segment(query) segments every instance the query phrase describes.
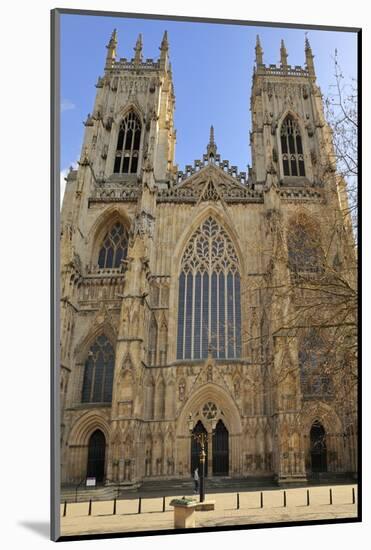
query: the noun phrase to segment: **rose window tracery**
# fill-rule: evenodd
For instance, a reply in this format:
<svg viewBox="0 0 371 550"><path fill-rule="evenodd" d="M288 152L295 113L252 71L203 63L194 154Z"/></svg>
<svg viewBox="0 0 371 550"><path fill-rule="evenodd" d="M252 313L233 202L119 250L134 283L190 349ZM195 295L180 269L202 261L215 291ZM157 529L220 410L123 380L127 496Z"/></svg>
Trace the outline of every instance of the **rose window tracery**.
<svg viewBox="0 0 371 550"><path fill-rule="evenodd" d="M202 413L205 419L210 420L214 419L217 415L218 410L216 405L212 402L206 402L202 409Z"/></svg>

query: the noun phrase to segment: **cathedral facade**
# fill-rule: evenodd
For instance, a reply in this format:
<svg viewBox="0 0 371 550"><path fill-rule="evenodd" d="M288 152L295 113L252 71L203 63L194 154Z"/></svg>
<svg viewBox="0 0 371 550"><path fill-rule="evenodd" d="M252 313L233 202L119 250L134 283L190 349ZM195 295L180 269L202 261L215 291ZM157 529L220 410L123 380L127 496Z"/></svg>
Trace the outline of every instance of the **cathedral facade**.
<svg viewBox="0 0 371 550"><path fill-rule="evenodd" d="M303 482L318 472L339 475L356 473L356 386L349 383L343 357L319 350L322 341L310 323L292 325L296 312L311 299L295 281L319 281L324 273L324 249L327 264L338 270L351 256L351 228L343 218L347 196L331 162L331 132L325 120L321 93L317 85L311 47L306 39L304 67L290 66L283 41L280 65L265 65L259 37L255 49L256 56L251 95L252 130L250 134L252 165L245 174L219 155L212 126L201 158L180 172L174 162L176 135L173 118L175 98L166 31L162 40L159 60L143 59L141 35L136 42L134 59L116 58L117 38L115 30L108 44L104 75L98 78L94 109L85 122L85 135L78 167L68 173L61 215L61 483L76 484L85 477L95 477L100 483L132 486L146 480L188 478L198 462L199 450L190 433L190 418L194 431L208 432L206 476L272 478L280 483ZM332 222L342 230L329 231Z"/></svg>

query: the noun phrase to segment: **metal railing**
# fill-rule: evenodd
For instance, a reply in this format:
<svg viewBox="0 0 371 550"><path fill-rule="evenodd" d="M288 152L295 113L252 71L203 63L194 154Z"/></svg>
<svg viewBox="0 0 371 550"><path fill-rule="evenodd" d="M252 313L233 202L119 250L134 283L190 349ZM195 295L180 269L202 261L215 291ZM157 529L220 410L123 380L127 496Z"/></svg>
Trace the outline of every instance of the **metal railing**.
<svg viewBox="0 0 371 550"><path fill-rule="evenodd" d="M112 513L105 512L104 516L115 515L128 515L146 513L162 512L171 511L171 508L166 509L166 497L170 500L174 499L174 496L150 497L142 497L140 496L136 499L123 499L119 498L119 489L116 497L112 501ZM236 493L236 504L234 509L239 510L243 509L246 510L269 508L272 506L266 505L266 500L263 495L270 491L260 491L257 506L241 506L241 493ZM137 499L136 513L132 511L121 513L117 513L117 502L132 502ZM305 496L302 503L295 506L303 506L307 507L316 504L310 489L306 489ZM151 510L147 512L143 511L145 501L160 499L158 510ZM74 515L74 517L83 517L93 515L93 504L102 503L99 500L95 501L91 498L86 502L87 506L87 514L82 514L78 516ZM349 501L345 502L337 502L338 505L356 505L356 495L355 488L351 486L351 492ZM282 489L282 507L285 508L290 504L289 491ZM328 491L328 500L327 505L334 506L334 488L330 487ZM66 499L63 504L63 511L62 516L66 518L69 507L75 503L67 503ZM322 502L320 504L327 504Z"/></svg>

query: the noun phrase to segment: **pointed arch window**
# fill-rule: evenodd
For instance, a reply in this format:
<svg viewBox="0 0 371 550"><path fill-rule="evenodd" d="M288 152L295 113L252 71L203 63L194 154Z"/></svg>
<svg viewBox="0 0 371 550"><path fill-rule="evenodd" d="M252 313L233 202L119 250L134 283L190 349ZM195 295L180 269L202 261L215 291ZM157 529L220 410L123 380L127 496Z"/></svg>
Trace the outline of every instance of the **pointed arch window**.
<svg viewBox="0 0 371 550"><path fill-rule="evenodd" d="M118 268L121 266L121 262L125 259L127 255L129 234L127 230L120 222L116 222L105 236L99 253L98 264L100 269L113 268Z"/></svg>
<svg viewBox="0 0 371 550"><path fill-rule="evenodd" d="M281 127L280 137L281 139L281 148L283 168L283 176L305 176L304 156L303 153L302 140L298 124L294 118L289 114L284 120Z"/></svg>
<svg viewBox="0 0 371 550"><path fill-rule="evenodd" d="M287 241L288 245L288 257L289 267L292 272L301 273L313 273L321 271L322 267L322 251L318 234L314 227L310 227L307 223L299 221L290 224L288 231Z"/></svg>
<svg viewBox="0 0 371 550"><path fill-rule="evenodd" d="M317 330L312 327L301 340L299 355L299 363L301 378L302 390L305 397L327 396L332 394L332 380L329 371L329 367L325 349L325 342Z"/></svg>
<svg viewBox="0 0 371 550"><path fill-rule="evenodd" d="M88 356L85 362L84 377L82 391L82 403L111 403L112 399L112 393L114 366L114 361L115 357L113 348L106 336L102 335L95 340L88 353Z"/></svg>
<svg viewBox="0 0 371 550"><path fill-rule="evenodd" d="M238 258L232 242L223 228L210 216L205 220L194 234L189 242L183 255L179 280L178 322L177 341L177 359L201 359L207 357L209 345L211 347L212 355L217 358L235 358L241 356L241 307L240 274Z"/></svg>
<svg viewBox="0 0 371 550"><path fill-rule="evenodd" d="M131 110L122 121L120 125L118 136L114 168L114 173L118 173L133 174L137 174L141 135L141 124L138 116Z"/></svg>
<svg viewBox="0 0 371 550"><path fill-rule="evenodd" d="M156 319L153 313L152 315L149 328L149 341L148 358L148 362L150 366L152 366L156 364L157 347L157 337L158 331Z"/></svg>
<svg viewBox="0 0 371 550"><path fill-rule="evenodd" d="M168 329L165 321L164 319L160 327L159 336L159 345L160 365L162 366L166 364L167 358L167 341Z"/></svg>

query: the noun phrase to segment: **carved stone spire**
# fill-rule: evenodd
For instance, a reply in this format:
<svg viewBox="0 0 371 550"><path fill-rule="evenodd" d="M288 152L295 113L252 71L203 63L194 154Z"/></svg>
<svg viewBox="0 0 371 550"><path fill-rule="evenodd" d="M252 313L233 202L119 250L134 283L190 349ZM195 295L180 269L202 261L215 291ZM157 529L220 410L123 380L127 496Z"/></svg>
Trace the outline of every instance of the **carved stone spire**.
<svg viewBox="0 0 371 550"><path fill-rule="evenodd" d="M255 51L256 55L256 62L257 66L262 65L263 63L263 50L261 46L259 34L258 36L257 34L256 41Z"/></svg>
<svg viewBox="0 0 371 550"><path fill-rule="evenodd" d="M143 47L142 36L140 33L138 36L134 50L135 54L134 61L135 64L140 64L142 61L142 51Z"/></svg>
<svg viewBox="0 0 371 550"><path fill-rule="evenodd" d="M283 40L281 40L280 57L281 66L283 67L287 67L288 63L287 62L288 56L286 48Z"/></svg>
<svg viewBox="0 0 371 550"><path fill-rule="evenodd" d="M169 48L168 35L166 30L165 29L160 48L160 67L166 69L168 68L168 52Z"/></svg>
<svg viewBox="0 0 371 550"><path fill-rule="evenodd" d="M114 29L108 44L106 47L108 51L107 50L106 63L106 68L111 68L113 64L115 61L116 56L117 40L117 33L116 29Z"/></svg>
<svg viewBox="0 0 371 550"><path fill-rule="evenodd" d="M214 128L211 124L210 131L210 133L209 142L207 146L207 154L208 158L214 160L217 152L217 147L214 138Z"/></svg>
<svg viewBox="0 0 371 550"><path fill-rule="evenodd" d="M314 58L310 44L307 36L306 34L305 41L305 54L306 64L309 74L313 76L315 75L314 62Z"/></svg>
<svg viewBox="0 0 371 550"><path fill-rule="evenodd" d="M168 41L168 37L167 30L165 30L163 36L160 48L161 50L168 51L169 45Z"/></svg>

